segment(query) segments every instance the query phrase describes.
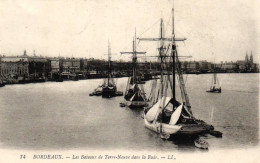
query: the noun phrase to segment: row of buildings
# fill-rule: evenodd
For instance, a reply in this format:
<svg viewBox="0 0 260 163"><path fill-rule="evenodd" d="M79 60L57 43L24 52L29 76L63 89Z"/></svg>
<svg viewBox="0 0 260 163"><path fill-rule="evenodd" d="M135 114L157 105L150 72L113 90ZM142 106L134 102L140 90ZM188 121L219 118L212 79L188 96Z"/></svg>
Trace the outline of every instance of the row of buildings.
<svg viewBox="0 0 260 163"><path fill-rule="evenodd" d="M82 76L86 75L87 69L86 70L87 64L87 59L69 58L61 58L63 57L56 58L52 58L42 57L34 55L29 57L24 50L24 54L20 56L0 56L0 75L2 79L11 80L15 80L19 81L24 80L44 80L48 79L51 80L55 80L58 76L62 75L68 78L78 76Z"/></svg>
<svg viewBox="0 0 260 163"><path fill-rule="evenodd" d="M24 54L20 56L0 56L0 79L6 80L10 83L14 83L22 81L35 81L56 80L62 76L63 79L85 78L98 77L104 77L107 71L107 62L104 60L99 60L92 58L88 59L78 58L68 58L58 57L56 58L36 56L37 55L29 56L27 54L24 50ZM223 62L215 64L205 61L189 61L181 62L181 67L183 72L190 73L209 73L214 71L217 72L259 72L259 64L254 63L253 59L253 55L251 51L250 59L246 53L245 60L241 60L234 62ZM116 61L112 63L113 74L118 77L123 76L127 76L131 75L132 69L132 62L118 62ZM155 62L144 62L138 64L138 69L140 73L147 74L147 73L154 74L160 69L159 63Z"/></svg>
<svg viewBox="0 0 260 163"><path fill-rule="evenodd" d="M223 62L214 64L210 62L204 61L196 61L186 62L182 62L181 66L183 71L189 73L206 73L215 71L218 72L228 72L230 73L235 72L250 73L255 72L259 72L259 64L255 63L254 64L253 56L252 51L249 59L247 52L244 60L239 60L235 62L231 61L232 62Z"/></svg>

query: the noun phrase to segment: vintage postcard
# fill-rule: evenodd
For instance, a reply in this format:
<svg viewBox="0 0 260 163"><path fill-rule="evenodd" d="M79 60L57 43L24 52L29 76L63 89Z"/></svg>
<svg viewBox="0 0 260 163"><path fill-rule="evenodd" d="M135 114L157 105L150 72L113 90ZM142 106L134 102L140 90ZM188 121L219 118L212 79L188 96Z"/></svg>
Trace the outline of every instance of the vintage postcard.
<svg viewBox="0 0 260 163"><path fill-rule="evenodd" d="M259 4L257 0L244 1L240 0L131 0L44 0L18 0L8 1L0 0L0 159L0 163L18 162L177 162L259 162L259 68L260 52L259 45L260 19Z"/></svg>

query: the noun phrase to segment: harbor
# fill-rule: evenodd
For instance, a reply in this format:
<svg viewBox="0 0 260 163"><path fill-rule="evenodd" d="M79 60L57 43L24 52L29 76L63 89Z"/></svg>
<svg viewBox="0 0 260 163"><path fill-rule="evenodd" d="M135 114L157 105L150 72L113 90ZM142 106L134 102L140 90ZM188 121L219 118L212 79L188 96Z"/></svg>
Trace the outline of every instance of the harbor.
<svg viewBox="0 0 260 163"><path fill-rule="evenodd" d="M90 80L56 82L34 83L23 85L8 85L2 88L0 92L1 99L0 118L0 125L1 131L0 136L1 144L1 148L42 150L51 149L71 149L76 150L105 149L141 150L162 151L201 151L195 147L193 142L177 141L165 141L159 137L160 135L146 128L142 118L143 110L139 109L133 110L126 107L120 107L119 103L123 101L123 97L114 97L109 99L100 97L89 97L89 93L103 81L103 79L92 79ZM193 109L193 113L197 118L202 119L206 122L212 124L219 131L223 133L222 138L218 138L208 135L205 139L210 145L209 151L221 149L248 148L256 147L259 141L258 110L259 86L259 74L229 74L227 73L218 75L222 82L222 88L226 88L219 94L211 94L204 92L210 86L210 82L212 78L211 74L194 75L192 74L187 75L187 91L189 92L190 102L194 105ZM124 90L128 79L126 78L117 78L117 86L119 90ZM148 95L151 81L144 83L144 88ZM200 85L208 81L206 85Z"/></svg>
<svg viewBox="0 0 260 163"><path fill-rule="evenodd" d="M106 160L171 161L184 162L188 160L200 162L238 162L247 159L257 161L260 156L251 157L259 147L260 136L259 129L259 104L260 62L257 32L257 17L254 13L256 3L239 0L235 3L222 0L205 1L155 0L148 3L144 0L134 1L104 1L63 1L51 2L27 0L23 2L13 1L1 2L0 45L0 149L4 156L6 151L14 152L13 160L32 161L48 159L68 161L75 160Z"/></svg>
<svg viewBox="0 0 260 163"><path fill-rule="evenodd" d="M106 78L108 73L107 68L108 61L99 59L89 58L60 57L47 57L39 56L34 53L29 55L25 49L24 53L16 56L10 55L0 55L0 84L16 84L33 83L51 81L56 81L71 80L75 81L80 80L102 78ZM252 51L250 57L246 52L245 59L232 62L227 62L227 61L215 64L207 61L181 61L181 71L185 74L210 74L214 72L217 73L259 73L259 64L254 63ZM140 60L138 63L138 75L141 81L149 80L157 77L160 73L159 69L160 65L157 61L149 62ZM132 68L132 63L128 61L121 61L113 60L113 68L111 71L111 76L116 78L121 77L128 77L133 75Z"/></svg>

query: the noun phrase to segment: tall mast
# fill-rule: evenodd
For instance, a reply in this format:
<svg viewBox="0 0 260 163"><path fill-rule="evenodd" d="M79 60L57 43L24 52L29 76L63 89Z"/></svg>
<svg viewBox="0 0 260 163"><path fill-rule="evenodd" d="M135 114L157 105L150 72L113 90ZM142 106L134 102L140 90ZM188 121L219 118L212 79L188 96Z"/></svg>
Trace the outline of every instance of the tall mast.
<svg viewBox="0 0 260 163"><path fill-rule="evenodd" d="M136 83L137 81L137 73L136 75L137 71L136 69L137 63L137 57L136 53L137 55L136 46L136 28L135 30L135 35L133 39L133 83Z"/></svg>
<svg viewBox="0 0 260 163"><path fill-rule="evenodd" d="M161 17L160 28L159 38L138 38L139 40L144 41L160 41L159 54L161 65L161 83L162 89L161 87L161 92L160 92L163 97L164 88L163 77L163 70L167 67L166 62L166 57L164 43L166 41L172 42L172 53L171 51L172 55L174 61L175 62L175 50L173 50L174 49L176 49L175 43L175 41L183 41L187 39L185 38L175 38L174 35L174 30L172 31L173 33L173 37L165 37L164 35L163 20ZM173 98L175 99L175 85L174 87L175 82L175 78L173 78L173 82L172 89ZM174 62L173 64L173 76L175 76L175 64ZM174 46L175 48L173 48L173 44Z"/></svg>
<svg viewBox="0 0 260 163"><path fill-rule="evenodd" d="M172 50L173 68L173 95L175 99L175 82L176 84L175 77L175 69L177 70L180 84L181 93L182 97L186 104L188 110L191 116L192 114L191 108L187 92L185 87L185 83L184 82L183 77L180 66L180 62L178 56L178 54L175 41L178 40L175 38L174 25L174 8L172 8L172 35L173 39L172 44ZM186 40L184 37L183 41ZM177 65L176 67L176 62L177 60ZM176 57L175 56L176 54ZM176 61L175 60L176 58Z"/></svg>
<svg viewBox="0 0 260 163"><path fill-rule="evenodd" d="M175 40L174 25L174 8L172 8L172 61L173 59L172 72L173 84L172 93L174 100L176 99L175 94L175 59L176 47Z"/></svg>
<svg viewBox="0 0 260 163"><path fill-rule="evenodd" d="M133 55L132 59L133 65L133 83L137 84L136 83L136 66L137 58L137 54L146 54L146 52L137 52L136 47L136 30L135 32L135 37L133 39L133 51L131 52L119 52L122 54L131 54Z"/></svg>
<svg viewBox="0 0 260 163"><path fill-rule="evenodd" d="M163 33L164 28L163 24L163 20L161 17L160 30L160 41L159 54L161 65L161 76L160 80L161 84L161 88L160 92L162 98L163 97L164 89L165 86L163 80L164 76L163 74L163 70L164 70L166 66L164 65L165 57L163 56L164 54L164 40L163 42L164 35L164 31Z"/></svg>
<svg viewBox="0 0 260 163"><path fill-rule="evenodd" d="M216 83L216 75L215 66L215 62L214 65L214 71L213 69L214 73L214 86Z"/></svg>
<svg viewBox="0 0 260 163"><path fill-rule="evenodd" d="M164 37L163 32L163 26L162 21L161 19L160 34L159 38L138 38L139 40L144 41L160 41L161 43L161 45L159 49L159 53L161 60L161 67L163 71L164 66L168 66L166 65L166 61L165 59L163 63L163 57L164 59L167 57L162 50L164 49L166 49L162 46L165 41L169 41L171 44L168 45L171 46L171 56L168 57L171 57L172 59L172 74L173 78L172 83L170 82L172 90L172 94L175 101L176 99L175 93L176 95L175 88L176 81L175 78L175 71L177 70L180 83L181 94L182 96L183 102L185 102L189 113L190 113L191 116L192 114L190 107L189 99L186 90L185 85L180 67L180 62L178 58L178 54L176 46L176 41L184 41L187 39L185 38L177 38L175 37L174 26L174 6L172 9L172 36L167 38L168 37ZM164 77L161 77L161 81L162 83L162 78ZM161 85L162 85L163 88L163 82ZM164 52L167 53L167 52L168 51ZM176 64L177 62L177 66Z"/></svg>
<svg viewBox="0 0 260 163"><path fill-rule="evenodd" d="M132 57L133 64L133 83L136 83L136 63L137 59L136 54L136 49L135 40L133 37L133 59Z"/></svg>
<svg viewBox="0 0 260 163"><path fill-rule="evenodd" d="M214 71L214 86L216 83L216 73Z"/></svg>
<svg viewBox="0 0 260 163"><path fill-rule="evenodd" d="M107 53L108 57L108 75L107 82L108 80L107 84L109 85L111 74L111 49L109 39L108 41L108 55Z"/></svg>

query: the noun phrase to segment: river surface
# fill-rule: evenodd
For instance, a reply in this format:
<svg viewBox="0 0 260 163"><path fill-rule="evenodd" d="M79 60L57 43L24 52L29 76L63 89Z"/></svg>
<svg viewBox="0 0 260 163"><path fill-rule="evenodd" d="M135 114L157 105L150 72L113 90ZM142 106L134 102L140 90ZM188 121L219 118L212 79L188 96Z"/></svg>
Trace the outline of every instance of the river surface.
<svg viewBox="0 0 260 163"><path fill-rule="evenodd" d="M89 95L98 85L102 84L103 79L92 79L90 80L55 82L38 83L19 85L10 85L0 88L0 148L42 150L49 149L53 150L66 149L72 150L81 149L85 150L92 149L100 149L104 150L113 149L138 150L167 151L192 151L197 150L194 145L162 140L158 134L145 128L142 116L142 110L132 110L126 107L120 107L118 103L123 102L123 96L109 99L95 96L90 97ZM259 74L218 74L218 79L220 80L222 88L222 93L208 93L204 92L209 88L212 77L212 74L203 74L199 75L184 75L184 77L193 113L196 117L205 121L213 125L219 131L223 133L223 138L216 138L212 136L205 137L206 141L210 144L210 149L219 149L250 148L258 145L259 137L259 112ZM125 92L127 78L119 78L117 81L118 90ZM143 86L149 95L151 81L149 81Z"/></svg>

